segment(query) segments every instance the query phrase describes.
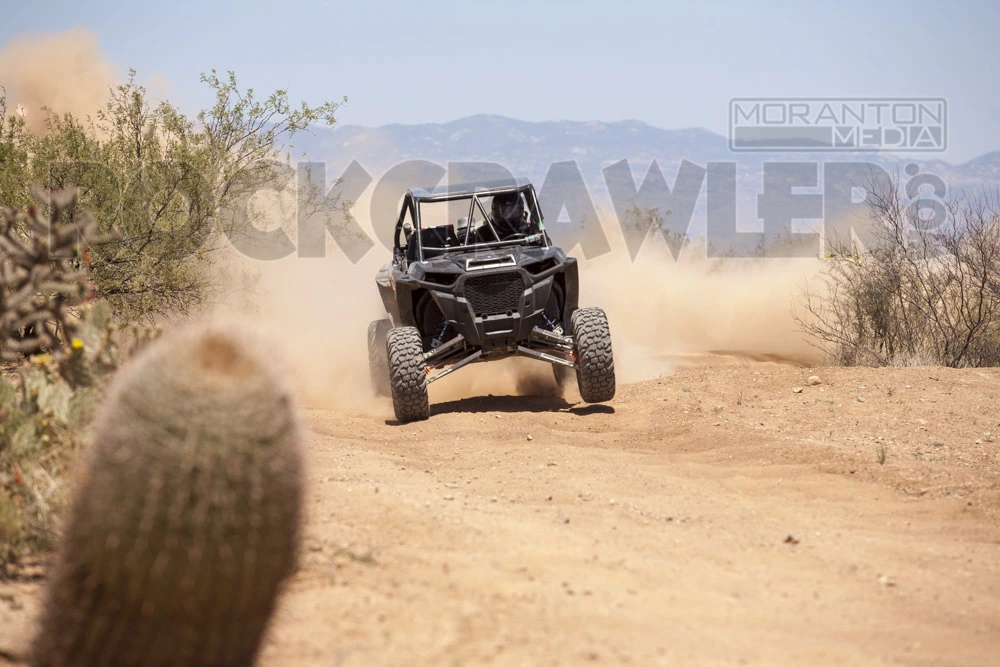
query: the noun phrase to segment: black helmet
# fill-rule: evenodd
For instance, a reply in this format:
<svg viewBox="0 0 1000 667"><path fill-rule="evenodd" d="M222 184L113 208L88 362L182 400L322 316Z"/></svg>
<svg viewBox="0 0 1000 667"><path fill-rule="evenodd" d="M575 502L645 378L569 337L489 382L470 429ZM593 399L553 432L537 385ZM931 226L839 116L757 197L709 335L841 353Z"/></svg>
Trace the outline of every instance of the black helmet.
<svg viewBox="0 0 1000 667"><path fill-rule="evenodd" d="M499 226L498 232L502 234L519 233L524 231L524 204L520 193L500 193L492 199L492 216L494 224Z"/></svg>

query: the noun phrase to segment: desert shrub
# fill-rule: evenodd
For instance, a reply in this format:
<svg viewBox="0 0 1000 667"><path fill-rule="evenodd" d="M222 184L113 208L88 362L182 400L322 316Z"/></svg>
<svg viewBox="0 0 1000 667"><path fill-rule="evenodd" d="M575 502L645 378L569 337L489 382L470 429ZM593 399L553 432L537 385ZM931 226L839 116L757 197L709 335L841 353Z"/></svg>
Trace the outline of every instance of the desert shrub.
<svg viewBox="0 0 1000 667"><path fill-rule="evenodd" d="M73 459L85 427L99 400L103 379L118 366L124 352L143 340L128 331L118 331L106 302L94 300L86 266L87 250L109 240L96 232L96 224L86 212L76 210L77 193L72 190L54 194L35 189L35 203L24 210L8 208L0 212L0 356L8 366L0 379L0 578L24 556L44 550L51 544L56 513L63 494L62 474Z"/></svg>
<svg viewBox="0 0 1000 667"><path fill-rule="evenodd" d="M76 188L82 206L93 213L101 231L118 230L115 240L93 250L89 270L96 296L109 302L117 318L130 322L155 320L194 312L213 296L212 268L220 250L254 232L265 214L252 205L254 195L277 178L288 140L318 122L334 125L339 102L296 106L285 91L279 90L263 98L239 86L233 72L222 78L214 72L201 78L213 96L213 104L190 118L169 102L154 103L132 73L127 81L110 89L107 104L90 119L47 113L44 131L36 136L26 131L23 119L9 112L2 87L0 91L0 205L25 206L29 183L42 183L50 190Z"/></svg>
<svg viewBox="0 0 1000 667"><path fill-rule="evenodd" d="M66 354L43 353L32 355L22 367L0 379L0 579L24 557L45 551L51 546L58 510L64 499L65 487L63 477L81 445L85 428L100 401L103 379L119 364L119 349L112 339L114 330L107 305L100 303L83 306L79 322L75 325L73 341Z"/></svg>
<svg viewBox="0 0 1000 667"><path fill-rule="evenodd" d="M692 244L692 240L687 234L668 228L664 226L666 220L673 212L668 209L662 212L659 207L641 209L633 200L629 209L626 210L621 221L621 230L630 254L633 258L637 255L641 247L651 233L661 235L664 241L675 258Z"/></svg>
<svg viewBox="0 0 1000 667"><path fill-rule="evenodd" d="M1000 198L989 190L972 196L954 197L940 203L940 213L932 226L906 196L897 179L888 179L869 188L870 228L866 246L853 239L828 239L831 251L819 286L805 289L795 316L803 329L834 363L845 365L941 365L955 367L1000 365Z"/></svg>

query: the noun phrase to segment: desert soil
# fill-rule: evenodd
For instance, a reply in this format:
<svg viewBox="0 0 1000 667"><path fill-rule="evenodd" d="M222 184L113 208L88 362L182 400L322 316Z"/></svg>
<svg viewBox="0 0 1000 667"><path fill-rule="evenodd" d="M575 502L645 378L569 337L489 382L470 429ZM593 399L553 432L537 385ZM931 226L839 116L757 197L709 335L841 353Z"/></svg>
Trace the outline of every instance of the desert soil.
<svg viewBox="0 0 1000 667"><path fill-rule="evenodd" d="M391 409L310 411L308 520L301 567L283 597L261 660L265 667L381 665L559 665L628 663L638 665L1000 665L1000 370L806 368L795 364L733 356L701 355L682 360L675 374L620 387L613 402L587 407L577 396L498 396L444 400L432 385L433 415L429 421L401 426L391 420ZM0 585L0 653L14 663L23 657L45 570L37 566L38 577ZM805 385L810 375L819 375L822 384Z"/></svg>

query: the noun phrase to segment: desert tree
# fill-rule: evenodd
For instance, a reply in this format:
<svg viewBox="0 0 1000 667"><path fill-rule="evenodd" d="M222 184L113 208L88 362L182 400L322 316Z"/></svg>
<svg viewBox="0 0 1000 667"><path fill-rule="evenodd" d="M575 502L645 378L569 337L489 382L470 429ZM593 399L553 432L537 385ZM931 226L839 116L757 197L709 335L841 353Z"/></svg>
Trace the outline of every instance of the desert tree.
<svg viewBox="0 0 1000 667"><path fill-rule="evenodd" d="M220 249L254 229L262 212L247 207L254 194L275 178L289 139L317 123L334 124L339 102L294 106L284 89L259 99L252 88L242 89L232 71L222 78L214 70L200 79L212 90L214 102L191 119L166 100L155 104L132 71L126 81L112 88L106 106L89 119L48 113L44 131L37 137L27 136L12 117L3 125L15 141L0 142L0 151L19 151L17 164L25 173L14 173L6 161L0 165L0 194L14 199L19 184L34 182L52 190L79 188L81 208L91 212L103 232L117 230L117 240L94 249L90 269L97 297L106 300L120 319L132 321L189 313L203 303L212 290L210 268Z"/></svg>

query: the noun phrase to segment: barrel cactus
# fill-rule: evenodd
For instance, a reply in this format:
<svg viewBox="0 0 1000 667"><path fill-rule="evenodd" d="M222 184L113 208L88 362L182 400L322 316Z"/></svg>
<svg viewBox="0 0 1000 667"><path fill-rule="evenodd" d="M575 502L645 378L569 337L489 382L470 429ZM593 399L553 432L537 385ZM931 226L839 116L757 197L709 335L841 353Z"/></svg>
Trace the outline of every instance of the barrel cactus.
<svg viewBox="0 0 1000 667"><path fill-rule="evenodd" d="M96 418L50 574L47 595L30 659L35 667L174 665L248 666L254 663L282 586L296 566L302 515L302 426L295 401L280 372L231 326L203 325L179 329L153 343L116 377Z"/></svg>

